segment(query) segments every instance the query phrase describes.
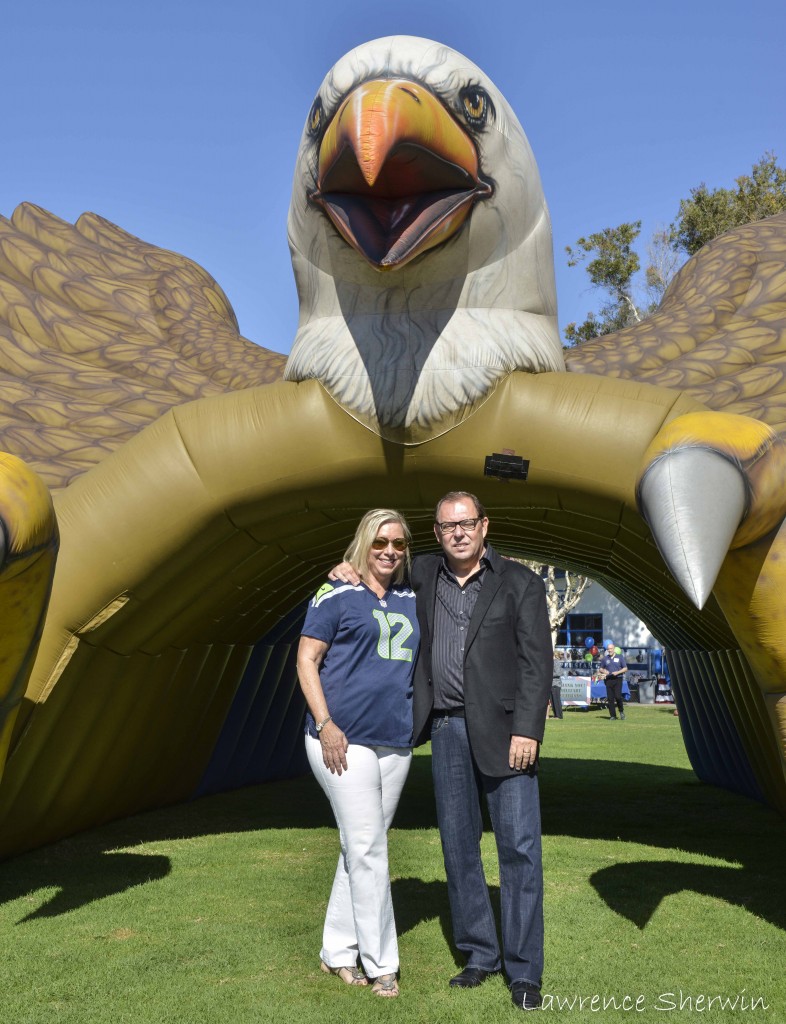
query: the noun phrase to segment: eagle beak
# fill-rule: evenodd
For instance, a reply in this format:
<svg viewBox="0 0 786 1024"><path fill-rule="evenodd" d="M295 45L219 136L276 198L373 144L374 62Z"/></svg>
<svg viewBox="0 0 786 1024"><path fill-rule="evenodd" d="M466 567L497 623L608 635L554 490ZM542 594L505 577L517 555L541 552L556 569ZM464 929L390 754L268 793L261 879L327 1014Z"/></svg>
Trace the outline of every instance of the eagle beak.
<svg viewBox="0 0 786 1024"><path fill-rule="evenodd" d="M476 200L491 195L491 186L480 178L478 155L474 142L435 95L417 83L404 79L383 79L362 83L344 100L326 130L320 146L317 187L309 198L323 209L343 238L378 270L401 268L421 253L436 246L455 234L466 220Z"/></svg>

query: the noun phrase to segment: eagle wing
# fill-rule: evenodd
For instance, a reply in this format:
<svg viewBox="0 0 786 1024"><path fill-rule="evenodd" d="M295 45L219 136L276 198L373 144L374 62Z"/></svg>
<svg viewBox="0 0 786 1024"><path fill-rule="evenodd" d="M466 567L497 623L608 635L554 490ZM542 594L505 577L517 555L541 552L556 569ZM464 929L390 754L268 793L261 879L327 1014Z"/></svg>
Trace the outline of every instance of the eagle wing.
<svg viewBox="0 0 786 1024"><path fill-rule="evenodd" d="M680 390L714 410L744 415L764 422L779 433L786 431L786 213L734 229L708 244L678 272L656 313L641 323L584 344L565 354L568 371L626 378Z"/></svg>
<svg viewBox="0 0 786 1024"><path fill-rule="evenodd" d="M211 276L191 260L142 241L95 214L85 213L72 225L26 202L17 208L10 219L0 218L0 448L24 458L54 490L66 485L173 406L197 398L272 382L282 376L286 357L253 344L241 336L231 304Z"/></svg>

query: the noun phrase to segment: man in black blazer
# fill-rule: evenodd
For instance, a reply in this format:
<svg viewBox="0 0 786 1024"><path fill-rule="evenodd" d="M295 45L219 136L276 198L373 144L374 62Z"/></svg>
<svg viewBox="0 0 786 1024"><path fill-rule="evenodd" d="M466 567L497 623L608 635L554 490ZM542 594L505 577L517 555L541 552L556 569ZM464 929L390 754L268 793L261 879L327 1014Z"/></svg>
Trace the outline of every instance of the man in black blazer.
<svg viewBox="0 0 786 1024"><path fill-rule="evenodd" d="M543 893L540 816L536 768L551 684L553 652L543 582L535 573L518 563L503 558L485 541L489 522L477 497L466 492L450 492L437 504L435 533L444 553L418 556L413 562L411 582L416 593L421 642L414 683L414 743L432 739L432 763L439 827L445 862L455 944L467 957L467 967L449 982L454 987L474 987L504 967L516 1006L527 1009L539 1007L543 960ZM499 855L503 953L501 959L494 919L480 856L481 798L486 795Z"/></svg>
<svg viewBox="0 0 786 1024"><path fill-rule="evenodd" d="M526 1010L539 1007L543 964L543 887L537 765L552 677L552 643L543 582L535 573L516 562L504 559L486 542L488 519L478 498L466 491L447 493L437 505L434 530L443 553L417 555L412 562L411 578L421 633L420 649L415 669L413 704L415 745L432 740L432 765L439 828L445 863L455 945L468 958L465 968L448 983L455 988L472 988L505 969L515 1006ZM485 794L498 848L503 948L502 956L480 854L482 830L481 800ZM358 583L353 568L344 562L330 573L331 577Z"/></svg>

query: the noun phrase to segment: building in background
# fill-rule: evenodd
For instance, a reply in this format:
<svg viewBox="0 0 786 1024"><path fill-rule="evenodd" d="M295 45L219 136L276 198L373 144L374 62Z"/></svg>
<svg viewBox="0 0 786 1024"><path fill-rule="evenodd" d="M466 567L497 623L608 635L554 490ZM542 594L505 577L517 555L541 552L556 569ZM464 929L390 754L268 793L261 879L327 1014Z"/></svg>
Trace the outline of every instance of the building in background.
<svg viewBox="0 0 786 1024"><path fill-rule="evenodd" d="M628 666L627 680L630 684L632 697L645 703L672 701L667 662L660 644L644 623L599 584L594 581L567 616L557 632L556 648L564 653L563 668L572 674L591 671L586 664L588 637L592 639L597 648L602 649L607 640L613 640L624 652Z"/></svg>
<svg viewBox="0 0 786 1024"><path fill-rule="evenodd" d="M660 649L660 643L650 632L644 623L599 584L595 581L583 594L558 631L557 647L584 647L585 637L592 636L599 647L608 639L613 639L623 650L636 648L649 649Z"/></svg>

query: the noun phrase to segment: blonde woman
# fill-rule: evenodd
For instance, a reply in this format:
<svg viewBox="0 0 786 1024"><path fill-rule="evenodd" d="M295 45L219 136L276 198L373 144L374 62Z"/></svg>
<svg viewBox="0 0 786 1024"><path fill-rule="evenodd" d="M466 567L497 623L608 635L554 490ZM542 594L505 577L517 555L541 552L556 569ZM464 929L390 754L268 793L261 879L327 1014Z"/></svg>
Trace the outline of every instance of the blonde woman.
<svg viewBox="0 0 786 1024"><path fill-rule="evenodd" d="M321 969L351 985L366 986L371 979L373 993L385 997L398 997L399 957L389 878L387 836L411 762L412 732L412 676L419 640L414 593L403 581L409 565L411 536L403 516L391 509L375 509L365 514L344 557L360 577L358 584L329 582L320 587L309 606L298 650L298 675L308 706L305 743L310 766L329 800L339 828L341 850L325 920L321 956Z"/></svg>

